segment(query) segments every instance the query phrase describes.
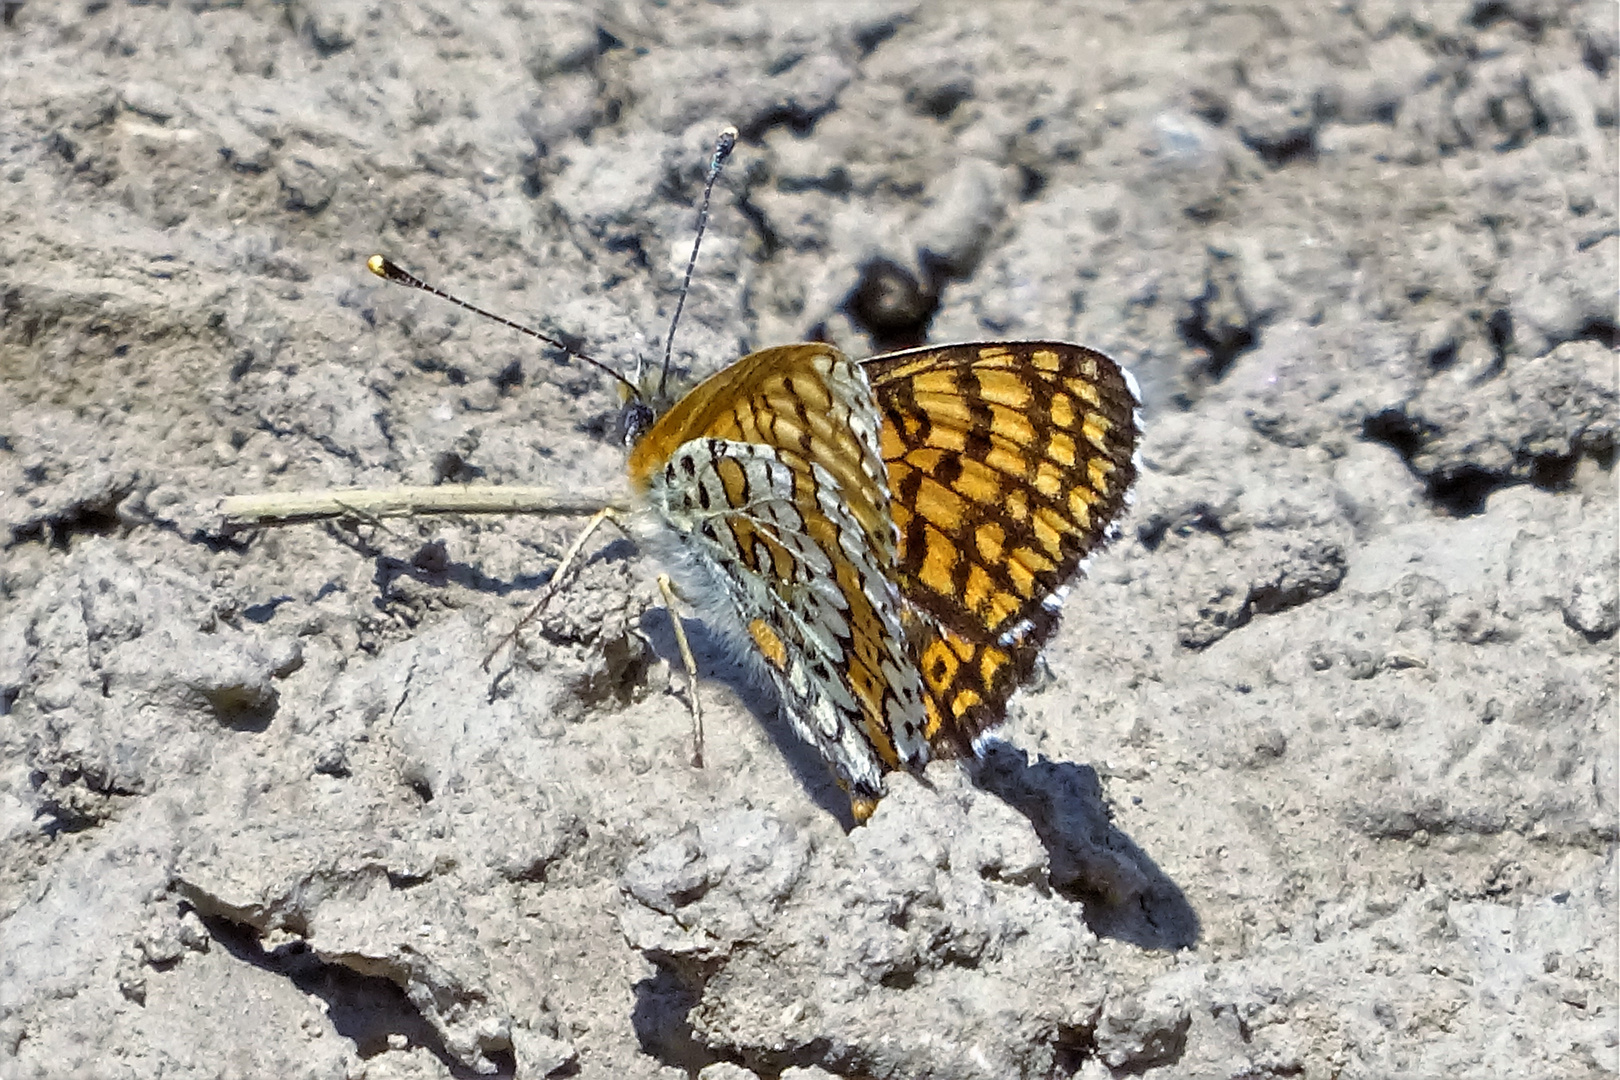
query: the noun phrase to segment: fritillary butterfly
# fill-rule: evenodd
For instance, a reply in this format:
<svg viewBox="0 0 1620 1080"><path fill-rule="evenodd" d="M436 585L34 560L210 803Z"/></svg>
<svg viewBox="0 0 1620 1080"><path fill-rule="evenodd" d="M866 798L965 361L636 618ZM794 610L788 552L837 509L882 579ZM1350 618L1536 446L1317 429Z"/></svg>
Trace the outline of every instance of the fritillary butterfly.
<svg viewBox="0 0 1620 1080"><path fill-rule="evenodd" d="M1081 346L1055 342L996 342L919 348L855 363L829 344L803 344L761 349L690 390L634 443L629 456L629 477L664 526L666 561L686 571L681 580L708 622L737 641L769 674L795 733L819 751L849 792L857 821L874 810L887 770L920 768L932 757L969 753L976 736L1004 719L1005 706L1055 627L1062 597L1086 556L1108 536L1135 476L1137 394L1128 375L1106 356Z"/></svg>
<svg viewBox="0 0 1620 1080"><path fill-rule="evenodd" d="M1129 374L1105 355L1080 345L1045 341L969 343L918 348L854 362L831 344L811 343L765 348L737 361L666 404L661 374L655 391L614 374L632 392L626 415L629 480L655 527L644 530L706 620L770 677L794 732L818 750L848 793L858 822L874 812L888 770L919 770L931 757L970 754L979 734L1003 721L1008 698L1030 673L1039 650L1053 632L1063 597L1088 555L1112 534L1136 475L1139 394ZM372 272L469 306L373 256ZM736 136L727 134L714 154L699 220L700 237L713 181Z"/></svg>

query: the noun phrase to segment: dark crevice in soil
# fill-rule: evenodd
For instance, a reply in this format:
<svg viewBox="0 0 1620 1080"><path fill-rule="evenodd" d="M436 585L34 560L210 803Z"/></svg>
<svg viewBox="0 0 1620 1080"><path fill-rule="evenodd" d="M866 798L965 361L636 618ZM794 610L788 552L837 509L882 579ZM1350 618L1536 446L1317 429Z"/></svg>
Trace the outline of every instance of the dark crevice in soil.
<svg viewBox="0 0 1620 1080"><path fill-rule="evenodd" d="M1431 474L1426 478L1428 502L1454 518L1468 518L1486 511L1486 501L1493 492L1514 482L1500 474L1471 465L1465 465L1453 470Z"/></svg>
<svg viewBox="0 0 1620 1080"><path fill-rule="evenodd" d="M273 689L266 693L261 693L250 687L228 686L215 689L205 694L211 709L223 728L240 733L261 733L267 730L275 715L279 704L279 693Z"/></svg>
<svg viewBox="0 0 1620 1080"><path fill-rule="evenodd" d="M1409 462L1419 451L1426 440L1431 436L1438 433L1436 429L1419 421L1400 410L1388 409L1367 418L1363 423L1362 438L1390 447L1405 461Z"/></svg>
<svg viewBox="0 0 1620 1080"><path fill-rule="evenodd" d="M456 484L465 484L481 478L486 474L484 469L469 462L459 453L453 450L443 450L434 455L432 465L435 484L451 483Z"/></svg>
<svg viewBox="0 0 1620 1080"><path fill-rule="evenodd" d="M1072 1075L1080 1071L1085 1063L1096 1056L1097 1048L1094 1027L1062 1025L1058 1028L1054 1042L1055 1059L1054 1063L1060 1075Z"/></svg>
<svg viewBox="0 0 1620 1080"><path fill-rule="evenodd" d="M766 214L745 193L736 200L736 208L753 228L760 242L759 261L768 261L782 249L783 242L780 236L771 225Z"/></svg>
<svg viewBox="0 0 1620 1080"><path fill-rule="evenodd" d="M1614 321L1594 320L1589 322L1576 333L1572 340L1581 341L1595 341L1612 350L1620 347L1620 328Z"/></svg>
<svg viewBox="0 0 1620 1080"><path fill-rule="evenodd" d="M1228 532L1213 507L1206 503L1199 503L1173 514L1159 513L1151 515L1137 529L1138 540L1151 552L1156 551L1169 535L1187 536L1197 532L1224 538Z"/></svg>
<svg viewBox="0 0 1620 1080"><path fill-rule="evenodd" d="M39 541L57 549L67 549L75 536L106 536L116 533L122 526L116 507L132 492L133 487L120 487L102 493L96 498L72 504L58 512L12 527L11 544Z"/></svg>
<svg viewBox="0 0 1620 1080"><path fill-rule="evenodd" d="M1278 614L1330 594L1336 590L1347 572L1347 559L1342 549L1335 544L1312 544L1302 555L1303 565L1297 566L1277 580L1258 583L1251 587L1248 600L1248 608L1255 614Z"/></svg>
<svg viewBox="0 0 1620 1080"><path fill-rule="evenodd" d="M880 985L891 989L904 990L911 989L916 983L916 970L898 968L884 973L879 979Z"/></svg>
<svg viewBox="0 0 1620 1080"><path fill-rule="evenodd" d="M1314 127L1298 127L1278 137L1262 139L1244 135L1241 141L1272 168L1279 168L1296 161L1313 162L1317 156Z"/></svg>
<svg viewBox="0 0 1620 1080"><path fill-rule="evenodd" d="M431 787L426 779L421 777L410 777L405 780L406 785L424 805L432 802L434 797Z"/></svg>
<svg viewBox="0 0 1620 1080"><path fill-rule="evenodd" d="M1497 309L1487 320L1485 326L1488 341L1493 353L1493 361L1485 373L1481 376L1481 380L1492 378L1501 373L1506 367L1508 352L1513 340L1514 331L1511 313L1506 309Z"/></svg>
<svg viewBox="0 0 1620 1080"><path fill-rule="evenodd" d="M924 90L914 87L908 90L906 96L906 103L921 114L937 120L947 120L962 103L972 98L974 94L971 80L959 77Z"/></svg>
<svg viewBox="0 0 1620 1080"><path fill-rule="evenodd" d="M854 34L854 42L859 52L859 57L864 60L881 45L895 36L902 25L911 21L911 17L905 14L894 14L858 28Z"/></svg>
<svg viewBox="0 0 1620 1080"><path fill-rule="evenodd" d="M1018 164L1019 180L1019 198L1023 203L1035 200L1048 187L1049 179L1047 173L1033 166L1025 164Z"/></svg>
<svg viewBox="0 0 1620 1080"><path fill-rule="evenodd" d="M1197 373L1208 382L1218 382L1225 376L1240 356L1258 346L1260 325L1255 321L1245 318L1240 321L1228 317L1232 312L1217 313L1217 307L1226 308L1231 306L1222 302L1220 286L1213 280L1206 280L1204 291L1192 300L1187 314L1178 321L1178 332L1186 344L1206 355Z"/></svg>
<svg viewBox="0 0 1620 1080"><path fill-rule="evenodd" d="M1447 370L1454 366L1457 356L1457 342L1448 340L1432 350L1426 358L1431 370L1437 372Z"/></svg>
<svg viewBox="0 0 1620 1080"><path fill-rule="evenodd" d="M1411 464L1426 442L1439 433L1438 429L1397 409L1388 409L1363 420L1362 438L1390 447L1425 484L1427 499L1435 509L1452 517L1472 516L1484 512L1489 496L1497 491L1523 482L1548 492L1568 491L1581 458L1590 457L1606 470L1613 467L1614 447L1587 448L1568 454L1540 454L1521 460L1510 470L1490 470L1469 463L1423 473Z"/></svg>
<svg viewBox="0 0 1620 1080"><path fill-rule="evenodd" d="M1597 645L1605 641L1613 640L1620 631L1616 629L1584 629L1573 622L1567 615L1564 620L1564 624L1576 633L1589 644Z"/></svg>
<svg viewBox="0 0 1620 1080"><path fill-rule="evenodd" d="M1252 582L1245 588L1223 585L1197 607L1196 617L1183 623L1177 634L1181 646L1197 651L1206 648L1233 632L1250 624L1255 616L1280 613L1336 591L1345 576L1347 565L1343 550L1332 544L1315 543L1300 553L1298 559L1277 571L1270 580Z"/></svg>
<svg viewBox="0 0 1620 1080"><path fill-rule="evenodd" d="M716 1053L696 1038L687 1015L700 1002L703 987L709 974L700 969L685 970L653 958L658 971L652 978L640 980L635 987L636 996L630 1020L642 1051L664 1064L684 1071L693 1078L705 1067L728 1059Z"/></svg>
<svg viewBox="0 0 1620 1080"><path fill-rule="evenodd" d="M757 143L771 129L785 126L796 136L802 138L810 135L819 119L837 107L835 101L815 109L808 109L796 103L781 104L763 111L739 125L739 137L752 143Z"/></svg>
<svg viewBox="0 0 1620 1080"><path fill-rule="evenodd" d="M1489 495L1513 482L1501 474L1470 466L1465 466L1442 473L1432 474L1426 478L1427 498L1439 510L1453 517L1473 516L1484 512Z"/></svg>
<svg viewBox="0 0 1620 1080"><path fill-rule="evenodd" d="M448 1053L439 1034L418 1011L401 988L385 977L361 975L343 966L322 961L304 942L294 941L266 951L253 929L219 915L207 915L197 912L213 939L233 957L255 967L287 978L302 991L321 1000L335 1032L351 1041L360 1057L368 1060L391 1049L389 1038L403 1037L407 1047L421 1047L433 1054L456 1080L470 1080L481 1075L460 1064ZM517 1063L509 1050L485 1055L497 1065L496 1077L514 1077Z"/></svg>
<svg viewBox="0 0 1620 1080"><path fill-rule="evenodd" d="M1530 483L1538 489L1555 492L1567 490L1572 481L1581 456L1575 453L1565 455L1551 454L1538 455L1532 459Z"/></svg>
<svg viewBox="0 0 1620 1080"><path fill-rule="evenodd" d="M603 244L606 250L613 253L627 255L634 266L641 271L649 271L651 265L644 247L639 237L631 235L619 235L605 238ZM569 340L566 336L558 335L565 344L569 344Z"/></svg>
<svg viewBox="0 0 1620 1080"><path fill-rule="evenodd" d="M47 819L40 827L41 834L53 839L60 835L84 832L101 825L114 815L115 810L111 799L102 800L101 804L90 807L85 799L60 800L48 797L40 802L35 816Z"/></svg>
<svg viewBox="0 0 1620 1080"><path fill-rule="evenodd" d="M547 190L549 148L537 139L535 152L521 156L518 174L521 178L521 191L529 199L539 199Z"/></svg>
<svg viewBox="0 0 1620 1080"><path fill-rule="evenodd" d="M890 259L879 256L862 263L857 283L846 296L841 307L854 323L870 336L875 351L880 354L925 344L930 324L939 307L940 295L946 276L945 268L931 261L924 268L925 280L920 280L905 267Z"/></svg>
<svg viewBox="0 0 1620 1080"><path fill-rule="evenodd" d="M1605 80L1609 77L1611 55L1595 38L1587 37L1582 39L1582 62L1591 71Z"/></svg>
<svg viewBox="0 0 1620 1080"><path fill-rule="evenodd" d="M1481 469L1466 466L1457 469L1425 474L1416 469L1412 470L1426 485L1426 498L1436 509L1453 517L1471 516L1483 511L1486 498L1493 491L1509 482L1506 477ZM1389 447L1412 469L1412 461L1428 440L1439 433L1437 428L1398 409L1387 409L1364 419L1362 427L1362 439Z"/></svg>
<svg viewBox="0 0 1620 1080"><path fill-rule="evenodd" d="M1538 40L1547 24L1539 14L1524 9L1528 5L1518 5L1490 0L1475 3L1467 22L1476 29L1486 29L1500 22L1511 21L1520 26L1533 41Z"/></svg>

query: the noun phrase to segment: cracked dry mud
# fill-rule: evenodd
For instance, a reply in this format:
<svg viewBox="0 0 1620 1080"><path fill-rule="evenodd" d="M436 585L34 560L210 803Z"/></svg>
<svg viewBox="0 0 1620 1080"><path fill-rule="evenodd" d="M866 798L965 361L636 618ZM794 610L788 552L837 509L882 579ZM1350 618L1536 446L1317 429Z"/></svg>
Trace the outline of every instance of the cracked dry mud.
<svg viewBox="0 0 1620 1080"><path fill-rule="evenodd" d="M721 1080L1058 1077L1613 1077L1620 1069L1616 1004L1616 23L1609 3L821 3L27 3L4 4L0 72L0 1074L8 1078L560 1076ZM610 488L623 481L611 385L519 337L364 274L373 250L624 367L656 350L674 302L709 144L724 122L741 128L675 351L684 374L706 375L750 349L821 334L858 355L905 341L1058 336L1104 348L1135 369L1146 394L1145 468L1126 531L1071 594L1064 625L985 761L899 778L871 823L849 832L841 795L699 626L709 767L691 769L684 687L647 558L613 536L491 676L479 664L547 580L577 520L440 520L225 535L213 501L223 493L460 481Z"/></svg>

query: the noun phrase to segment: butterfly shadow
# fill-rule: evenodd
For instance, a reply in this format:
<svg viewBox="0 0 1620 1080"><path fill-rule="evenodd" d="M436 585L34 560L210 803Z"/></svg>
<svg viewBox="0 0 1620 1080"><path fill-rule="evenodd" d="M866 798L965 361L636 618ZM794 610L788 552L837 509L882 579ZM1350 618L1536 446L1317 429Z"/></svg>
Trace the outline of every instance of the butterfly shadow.
<svg viewBox="0 0 1620 1080"><path fill-rule="evenodd" d="M374 564L373 583L376 588L375 605L380 608L399 598L395 583L403 578L438 590L453 585L475 592L498 596L530 592L550 582L556 571L555 565L536 573L521 573L508 580L489 576L475 565L451 558L446 543L438 538L421 540L408 560L392 554L359 530L355 523L341 521L325 523L325 533L344 547ZM624 558L624 551L612 550L624 542L618 541L591 555L586 561L593 562L606 558ZM247 615L257 622L266 621L275 612L272 606L262 619ZM258 611L265 612L265 605L258 605Z"/></svg>
<svg viewBox="0 0 1620 1080"><path fill-rule="evenodd" d="M848 796L838 787L820 756L790 730L780 713L777 695L767 680L739 659L735 648L700 621L683 619L682 624L698 666L700 694L704 682L715 681L729 685L747 710L756 717L798 783L819 807L838 820L847 832L855 827ZM684 668L672 628L670 611L654 606L643 615L639 628L655 653L679 673ZM706 738L722 734L708 727Z"/></svg>
<svg viewBox="0 0 1620 1080"><path fill-rule="evenodd" d="M1176 950L1194 947L1201 935L1201 921L1181 889L1131 838L1113 824L1098 775L1093 767L1039 758L1031 765L1024 751L999 740L986 739L979 757L965 763L975 786L998 797L1028 818L1048 851L1049 876L1054 892L1080 904L1086 924L1097 936L1124 941L1147 949Z"/></svg>

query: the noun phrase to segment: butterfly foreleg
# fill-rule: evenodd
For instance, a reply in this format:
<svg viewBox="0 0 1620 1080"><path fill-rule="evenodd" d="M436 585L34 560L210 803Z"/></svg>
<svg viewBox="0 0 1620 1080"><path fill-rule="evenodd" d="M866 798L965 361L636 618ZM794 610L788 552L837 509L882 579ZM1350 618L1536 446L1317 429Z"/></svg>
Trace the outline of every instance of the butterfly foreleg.
<svg viewBox="0 0 1620 1080"><path fill-rule="evenodd" d="M551 578L542 589L541 594L528 611L485 657L481 668L487 673L495 656L506 646L515 642L521 630L538 616L564 583L565 577L575 566L586 543L594 532L605 522L612 522L622 533L626 531L618 510L612 507L604 507L591 516L586 525L567 548Z"/></svg>

